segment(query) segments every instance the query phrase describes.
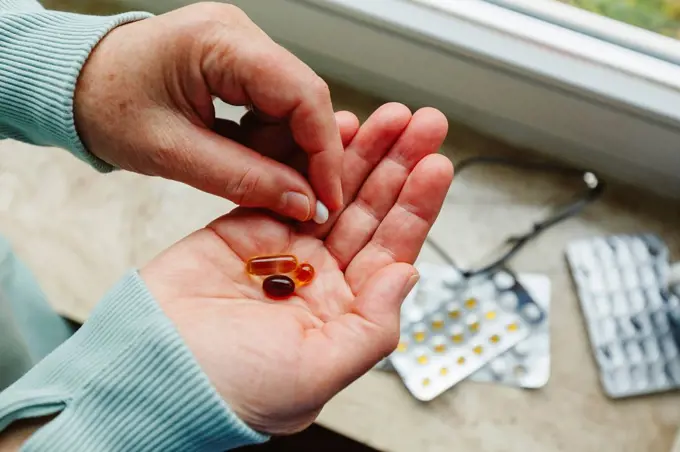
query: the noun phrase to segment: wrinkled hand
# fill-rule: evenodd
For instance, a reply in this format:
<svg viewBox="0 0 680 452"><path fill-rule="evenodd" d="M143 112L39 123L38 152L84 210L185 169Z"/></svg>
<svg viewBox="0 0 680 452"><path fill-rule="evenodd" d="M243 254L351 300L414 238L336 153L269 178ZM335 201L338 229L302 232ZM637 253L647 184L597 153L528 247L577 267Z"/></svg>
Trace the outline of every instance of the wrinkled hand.
<svg viewBox="0 0 680 452"><path fill-rule="evenodd" d="M227 198L242 206L266 208L300 221L309 220L315 213L317 196L331 210L341 206L342 143L334 117L328 86L311 69L274 42L235 6L217 3L199 3L160 16L121 26L109 33L97 46L81 72L76 91L74 110L78 131L88 149L103 160L118 167L143 174L160 176L189 184L204 191ZM233 123L215 118L213 95L232 105L250 105L268 122L281 121L308 161L309 179L269 155L256 152L241 141L243 128ZM252 135L254 119L251 114L245 129Z"/></svg>
<svg viewBox="0 0 680 452"><path fill-rule="evenodd" d="M446 118L434 109L422 109L412 116L405 106L390 103L374 113L357 133L357 119L345 112L337 115L346 149L344 154L342 182L345 208L323 226L284 223L261 211L239 208L199 230L164 252L141 271L142 277L222 397L245 422L257 430L273 434L293 433L309 425L329 399L373 366L393 350L398 340L400 304L418 279L413 264L443 202L453 174L450 160L436 153L447 132ZM256 254L291 253L316 267L316 278L287 301L274 302L264 296L260 282L244 273L245 261ZM273 149L278 139L262 144ZM278 148L277 155L288 155Z"/></svg>

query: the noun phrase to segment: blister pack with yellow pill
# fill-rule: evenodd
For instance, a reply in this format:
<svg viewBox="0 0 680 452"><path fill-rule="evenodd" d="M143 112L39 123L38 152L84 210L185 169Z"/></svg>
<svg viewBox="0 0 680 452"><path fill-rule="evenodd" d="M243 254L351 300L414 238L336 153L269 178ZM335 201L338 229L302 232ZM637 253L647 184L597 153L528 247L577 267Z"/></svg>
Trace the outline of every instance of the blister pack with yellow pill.
<svg viewBox="0 0 680 452"><path fill-rule="evenodd" d="M390 363L413 396L422 401L431 400L467 377L529 335L531 326L515 311L503 308L500 302L504 294L512 291L515 284L503 290L486 275L469 279L463 278L455 269L445 266L422 263L417 266L421 276L419 283L403 304L401 316L402 322L400 340L396 350L390 356ZM545 314L537 307L537 319L542 319Z"/></svg>
<svg viewBox="0 0 680 452"><path fill-rule="evenodd" d="M549 320L550 316L551 284L549 276L537 274L518 274L516 285L504 271L497 274L488 276L503 288L502 294L510 287L517 297L505 296L503 303L505 308L516 311L520 316L524 315L531 329L528 337L486 364L467 378L471 381L494 383L515 387L535 389L546 385L550 377L550 368L551 362ZM536 303L545 314L537 323L534 309L526 307L532 303ZM390 371L394 370L388 358L376 365L378 370ZM418 290L414 289L407 297L406 305L413 305ZM451 268L442 268L442 272L451 273ZM421 294L421 302L427 302ZM407 309L406 313L413 313L412 309Z"/></svg>
<svg viewBox="0 0 680 452"><path fill-rule="evenodd" d="M497 357L467 378L471 381L497 383L517 387L535 389L546 385L550 377L550 333L549 328L551 289L551 282L549 276L538 274L519 274L516 279L518 284L513 284L513 293L517 296L516 300L506 296L504 301L506 309L514 309L529 325L531 330L529 336L504 353ZM503 287L507 286L512 276L503 271L491 276L495 283L499 284ZM544 312L541 320L537 315L538 311L530 307L533 302Z"/></svg>

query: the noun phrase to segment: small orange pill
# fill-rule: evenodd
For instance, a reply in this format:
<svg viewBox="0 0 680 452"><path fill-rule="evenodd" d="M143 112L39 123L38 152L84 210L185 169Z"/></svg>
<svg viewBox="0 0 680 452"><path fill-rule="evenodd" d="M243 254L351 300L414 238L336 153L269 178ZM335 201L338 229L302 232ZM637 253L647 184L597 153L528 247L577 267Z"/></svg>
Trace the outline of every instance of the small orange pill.
<svg viewBox="0 0 680 452"><path fill-rule="evenodd" d="M308 263L302 263L296 268L293 276L298 286L303 286L311 282L314 277L315 273L314 267Z"/></svg>
<svg viewBox="0 0 680 452"><path fill-rule="evenodd" d="M266 256L258 256L248 260L246 266L246 270L250 275L264 276L276 274L284 274L293 272L298 266L298 262L296 257L292 255L270 255Z"/></svg>

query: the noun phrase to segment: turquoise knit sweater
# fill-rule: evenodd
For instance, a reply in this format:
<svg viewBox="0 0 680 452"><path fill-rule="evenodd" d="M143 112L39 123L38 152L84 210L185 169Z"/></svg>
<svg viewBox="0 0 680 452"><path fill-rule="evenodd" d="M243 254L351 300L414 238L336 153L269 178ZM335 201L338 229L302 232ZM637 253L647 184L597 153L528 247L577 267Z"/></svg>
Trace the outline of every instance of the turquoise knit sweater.
<svg viewBox="0 0 680 452"><path fill-rule="evenodd" d="M220 451L264 441L266 437L252 430L235 415L218 395L171 323L162 312L136 271L131 271L101 301L83 327L71 337L67 325L51 310L27 269L15 259L6 243L0 241L0 389L12 382L0 395L0 432L16 419L59 414L27 440L22 450L34 452L121 451ZM62 147L102 172L113 169L87 151L78 136L73 119L73 97L77 77L91 50L106 33L118 25L148 17L146 13L132 13L108 17L98 17L46 11L34 0L0 0L0 138L12 138L38 145Z"/></svg>

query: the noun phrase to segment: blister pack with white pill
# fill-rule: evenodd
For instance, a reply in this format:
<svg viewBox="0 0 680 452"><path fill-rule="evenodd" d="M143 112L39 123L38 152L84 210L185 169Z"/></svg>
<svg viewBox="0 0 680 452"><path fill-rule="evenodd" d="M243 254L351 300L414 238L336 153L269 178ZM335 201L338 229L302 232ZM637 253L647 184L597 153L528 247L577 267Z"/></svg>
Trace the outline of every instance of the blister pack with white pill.
<svg viewBox="0 0 680 452"><path fill-rule="evenodd" d="M670 266L668 281L669 290L675 295L680 297L680 262L676 262Z"/></svg>
<svg viewBox="0 0 680 452"><path fill-rule="evenodd" d="M664 391L680 388L680 298L669 290L669 252L663 241L654 234L620 235L582 239L568 244L566 255L576 287L593 352L600 370L600 377L604 390L610 397L618 398Z"/></svg>
<svg viewBox="0 0 680 452"><path fill-rule="evenodd" d="M506 385L533 389L540 388L546 385L550 377L550 333L549 328L551 289L550 279L547 275L533 274L518 274L517 279L518 285L513 285L512 289L519 301L514 307L520 314L525 314L525 320L529 325L531 330L529 336L510 349L487 364L468 378L470 381L499 383ZM545 316L537 317L533 308L528 308L534 302L543 312ZM504 276L495 276L494 281L507 280ZM512 307L506 305L506 309Z"/></svg>
<svg viewBox="0 0 680 452"><path fill-rule="evenodd" d="M418 264L421 277L417 287L403 304L401 316L402 321L400 341L395 352L390 355L391 364L413 396L422 401L431 400L470 375L529 335L531 326L518 314L517 309L529 311L529 317L539 320L545 318L545 313L532 302L532 308L523 307L512 290L517 284L513 277L503 288L486 275L465 279L453 267L430 264ZM510 310L503 308L502 304L513 305L514 309Z"/></svg>

